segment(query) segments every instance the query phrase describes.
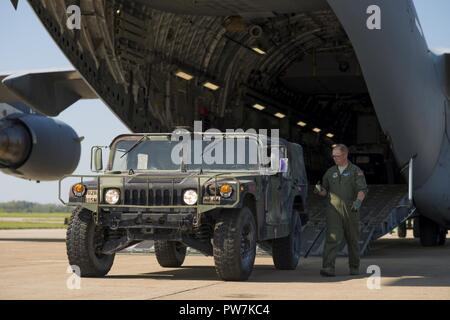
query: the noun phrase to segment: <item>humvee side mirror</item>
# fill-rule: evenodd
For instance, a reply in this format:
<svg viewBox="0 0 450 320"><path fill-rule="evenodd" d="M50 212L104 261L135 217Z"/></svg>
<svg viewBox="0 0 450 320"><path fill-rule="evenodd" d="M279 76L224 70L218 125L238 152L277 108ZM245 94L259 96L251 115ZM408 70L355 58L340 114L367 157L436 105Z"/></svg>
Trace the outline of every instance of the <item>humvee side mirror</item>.
<svg viewBox="0 0 450 320"><path fill-rule="evenodd" d="M95 172L99 172L103 170L103 148L101 147L93 147L91 150L91 171Z"/></svg>
<svg viewBox="0 0 450 320"><path fill-rule="evenodd" d="M276 174L281 173L283 173L283 175L288 172L289 165L288 158L281 158L276 161L276 157L275 159L271 159L274 161L271 161L271 171Z"/></svg>
<svg viewBox="0 0 450 320"><path fill-rule="evenodd" d="M289 168L289 164L288 160L290 160L287 158L281 158L279 164L280 162L279 168L279 172L283 173L283 174L288 172Z"/></svg>
<svg viewBox="0 0 450 320"><path fill-rule="evenodd" d="M265 164L263 164L263 167L268 169L268 172L270 172L270 174L276 174L283 173L284 176L288 171L289 169L288 159L286 156L286 149L282 146L277 145L277 146L268 147L267 149L270 153L270 159L269 163Z"/></svg>

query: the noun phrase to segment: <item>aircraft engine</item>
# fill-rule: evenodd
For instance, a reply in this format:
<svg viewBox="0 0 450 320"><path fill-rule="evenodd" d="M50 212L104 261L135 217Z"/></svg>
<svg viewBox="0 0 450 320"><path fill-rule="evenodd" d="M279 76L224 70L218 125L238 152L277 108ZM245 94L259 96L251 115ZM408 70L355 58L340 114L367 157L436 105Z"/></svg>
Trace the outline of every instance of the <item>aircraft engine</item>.
<svg viewBox="0 0 450 320"><path fill-rule="evenodd" d="M0 170L7 174L30 180L45 181L57 180L61 178L65 175L70 174L77 168L80 159L81 149L81 141L74 129L59 120L39 115L27 115L21 114L7 117L0 120Z"/></svg>

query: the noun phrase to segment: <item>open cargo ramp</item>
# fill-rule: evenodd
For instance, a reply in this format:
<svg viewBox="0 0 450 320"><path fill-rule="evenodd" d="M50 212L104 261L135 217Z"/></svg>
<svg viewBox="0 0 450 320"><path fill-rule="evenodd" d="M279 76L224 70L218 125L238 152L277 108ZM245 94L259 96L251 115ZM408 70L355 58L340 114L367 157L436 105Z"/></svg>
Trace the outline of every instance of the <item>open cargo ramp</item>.
<svg viewBox="0 0 450 320"><path fill-rule="evenodd" d="M360 253L362 255L368 252L370 242L379 238L388 233L413 215L415 208L410 206L408 198L408 185L369 185L369 193L360 210ZM328 199L319 196L313 193L312 187L309 193L308 204L309 220L302 230L302 256L318 256L322 254L325 241L326 215L326 211L328 204ZM347 246L344 240L339 254L343 255L347 255Z"/></svg>

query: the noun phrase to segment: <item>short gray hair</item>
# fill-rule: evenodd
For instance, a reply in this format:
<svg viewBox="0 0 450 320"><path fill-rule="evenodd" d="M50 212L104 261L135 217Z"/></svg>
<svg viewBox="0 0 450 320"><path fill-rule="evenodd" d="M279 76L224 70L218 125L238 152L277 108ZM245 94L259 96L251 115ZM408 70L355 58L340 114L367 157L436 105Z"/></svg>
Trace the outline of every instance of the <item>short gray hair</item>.
<svg viewBox="0 0 450 320"><path fill-rule="evenodd" d="M337 144L333 146L333 150L337 149L344 153L349 153L349 150L347 146L343 144Z"/></svg>

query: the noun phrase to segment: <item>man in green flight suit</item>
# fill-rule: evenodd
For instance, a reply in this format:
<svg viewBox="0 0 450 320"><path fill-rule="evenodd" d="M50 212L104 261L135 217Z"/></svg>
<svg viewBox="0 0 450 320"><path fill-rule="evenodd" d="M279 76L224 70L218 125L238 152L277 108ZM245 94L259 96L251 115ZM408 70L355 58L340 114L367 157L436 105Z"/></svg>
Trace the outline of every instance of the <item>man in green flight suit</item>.
<svg viewBox="0 0 450 320"><path fill-rule="evenodd" d="M348 160L348 148L344 145L340 144L335 146L332 151L332 156L336 165L330 168L325 174L322 181L322 186L319 182L316 186L316 192L320 195L324 197L328 196L330 202L327 211L326 224L327 222L325 245L323 252L323 264L320 274L323 276L335 276L335 260L342 241L345 238L348 248L350 275L358 275L360 262L359 253L359 209L366 196L368 190L363 171Z"/></svg>

